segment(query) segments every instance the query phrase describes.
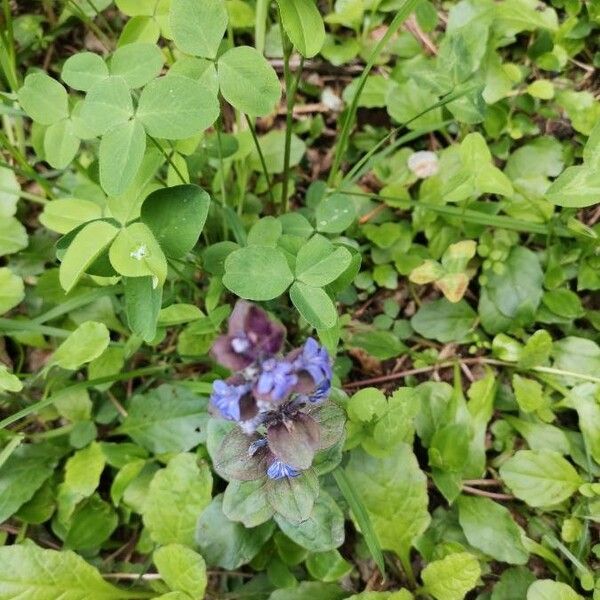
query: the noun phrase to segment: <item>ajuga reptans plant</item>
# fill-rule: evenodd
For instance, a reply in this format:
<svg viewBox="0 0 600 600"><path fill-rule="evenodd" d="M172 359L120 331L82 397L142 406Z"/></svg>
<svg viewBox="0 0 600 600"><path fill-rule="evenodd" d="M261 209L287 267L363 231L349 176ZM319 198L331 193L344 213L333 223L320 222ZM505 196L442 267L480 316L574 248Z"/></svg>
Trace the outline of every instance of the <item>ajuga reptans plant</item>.
<svg viewBox="0 0 600 600"><path fill-rule="evenodd" d="M330 447L340 439L343 428L341 412L336 422L330 423L332 412L322 410L331 393L332 377L331 359L326 349L310 338L300 347L283 354L285 328L270 318L264 310L241 299L236 305L229 320L228 332L216 340L212 348L212 354L216 361L234 372L228 379L214 381L211 402L213 413L239 426L231 432L229 440L246 454L241 461L247 464L236 477L245 480L261 474L273 480L296 477L311 467L316 452ZM324 416L328 416L327 432L322 425ZM224 458L218 454L217 462Z"/></svg>

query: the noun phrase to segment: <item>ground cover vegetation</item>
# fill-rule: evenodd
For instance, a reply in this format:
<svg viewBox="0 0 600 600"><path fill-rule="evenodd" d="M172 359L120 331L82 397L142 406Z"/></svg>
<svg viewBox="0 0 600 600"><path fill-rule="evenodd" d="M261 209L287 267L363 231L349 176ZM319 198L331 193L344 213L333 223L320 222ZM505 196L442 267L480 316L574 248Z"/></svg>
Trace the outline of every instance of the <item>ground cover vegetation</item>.
<svg viewBox="0 0 600 600"><path fill-rule="evenodd" d="M239 599L274 600L555 600L600 599L600 238L600 1L587 0L0 0L0 600Z"/></svg>

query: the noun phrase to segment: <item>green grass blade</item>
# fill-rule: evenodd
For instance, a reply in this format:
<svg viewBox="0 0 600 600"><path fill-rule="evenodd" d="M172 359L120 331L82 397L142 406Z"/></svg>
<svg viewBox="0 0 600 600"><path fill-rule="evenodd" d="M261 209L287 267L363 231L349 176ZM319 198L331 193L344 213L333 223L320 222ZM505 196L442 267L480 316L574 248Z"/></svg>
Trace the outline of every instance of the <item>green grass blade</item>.
<svg viewBox="0 0 600 600"><path fill-rule="evenodd" d="M338 143L334 149L334 159L327 184L332 188L340 168L341 162L345 153L349 138L351 129L355 119L359 100L367 80L367 78L377 59L392 37L417 6L420 0L405 0L403 4L399 9L389 26L385 34L378 43L371 54L363 72L358 81L357 89L350 106L346 113Z"/></svg>
<svg viewBox="0 0 600 600"><path fill-rule="evenodd" d="M374 530L368 513L359 497L355 492L344 471L341 467L337 467L332 473L340 491L348 503L364 537L368 548L376 564L385 579L385 564L383 554L376 534Z"/></svg>
<svg viewBox="0 0 600 600"><path fill-rule="evenodd" d="M162 366L148 367L142 368L132 371L102 377L85 381L78 382L61 390L88 388L103 384L132 379L138 377L159 373L164 371L170 367L167 364ZM0 429L3 429L15 422L49 406L56 400L53 394L19 411L0 421Z"/></svg>
<svg viewBox="0 0 600 600"><path fill-rule="evenodd" d="M342 184L351 181L355 181L374 164L392 151L392 146L394 149L404 141L397 141L391 146L378 155L374 160L370 160L377 151L388 141L408 125L431 111L444 106L472 92L479 87L479 84L470 84L453 90L438 101L425 109L406 122L394 129L365 154L343 179ZM423 133L428 133L437 130L452 121L445 121L435 126L422 129ZM409 139L416 139L414 136ZM419 137L423 134L421 134L415 137Z"/></svg>

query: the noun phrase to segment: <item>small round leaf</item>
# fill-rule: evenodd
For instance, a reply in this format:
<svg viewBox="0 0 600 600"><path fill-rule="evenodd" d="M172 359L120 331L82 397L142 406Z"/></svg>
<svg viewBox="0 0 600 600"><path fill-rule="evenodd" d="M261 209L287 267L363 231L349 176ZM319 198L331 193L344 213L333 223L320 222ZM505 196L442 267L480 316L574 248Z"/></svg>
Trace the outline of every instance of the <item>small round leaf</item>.
<svg viewBox="0 0 600 600"><path fill-rule="evenodd" d="M154 191L145 200L141 209L141 219L152 231L166 255L173 258L181 258L191 251L196 244L205 223L210 205L210 195L197 185L180 185Z"/></svg>
<svg viewBox="0 0 600 600"><path fill-rule="evenodd" d="M170 139L185 139L203 131L212 125L219 114L219 103L216 95L198 82L187 77L175 75L170 75L153 80L143 89L140 98L136 117L141 121L149 135L159 138Z"/></svg>
<svg viewBox="0 0 600 600"><path fill-rule="evenodd" d="M215 58L228 23L228 15L223 0L203 0L199 2L192 2L188 0L172 0L170 15L170 25L175 43L179 49L188 54L208 58Z"/></svg>
<svg viewBox="0 0 600 600"><path fill-rule="evenodd" d="M283 294L293 281L293 276L283 253L277 248L258 246L250 246L235 251L229 255L225 262L225 274L223 278L223 283L228 289L242 298L251 300L262 301L270 300Z"/></svg>
<svg viewBox="0 0 600 600"><path fill-rule="evenodd" d="M50 125L68 117L68 96L64 87L57 81L44 73L37 72L27 76L23 86L18 92L18 98L19 102L25 111L33 120L42 125Z"/></svg>
<svg viewBox="0 0 600 600"><path fill-rule="evenodd" d="M240 46L229 50L221 56L218 62L218 75L222 95L234 108L253 116L264 116L269 114L273 111L281 96L281 87L276 73L263 56L256 49L246 46Z"/></svg>
<svg viewBox="0 0 600 600"><path fill-rule="evenodd" d="M81 91L88 91L97 83L105 79L109 76L108 68L100 55L90 52L83 52L74 55L65 61L61 75L64 82L73 89Z"/></svg>

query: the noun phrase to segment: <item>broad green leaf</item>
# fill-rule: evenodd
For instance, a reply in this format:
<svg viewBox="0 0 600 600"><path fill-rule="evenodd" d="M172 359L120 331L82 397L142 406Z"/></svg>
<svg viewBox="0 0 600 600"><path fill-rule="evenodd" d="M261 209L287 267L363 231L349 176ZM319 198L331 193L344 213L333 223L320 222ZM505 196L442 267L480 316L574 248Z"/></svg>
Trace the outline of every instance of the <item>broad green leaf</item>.
<svg viewBox="0 0 600 600"><path fill-rule="evenodd" d="M162 309L159 314L159 319L158 321L161 326L172 326L186 323L197 320L204 317L203 313L196 305L183 303L176 303Z"/></svg>
<svg viewBox="0 0 600 600"><path fill-rule="evenodd" d="M563 455L568 455L571 451L571 445L567 436L563 430L552 425L543 422L536 418L532 417L527 418L527 420L505 415L504 418L526 441L531 450L549 450L557 452Z"/></svg>
<svg viewBox="0 0 600 600"><path fill-rule="evenodd" d="M25 112L36 122L42 125L51 125L68 117L68 96L64 87L57 81L44 73L36 72L27 76L23 86L18 92L18 99Z"/></svg>
<svg viewBox="0 0 600 600"><path fill-rule="evenodd" d="M514 564L526 564L530 555L521 540L524 533L514 521L509 510L503 506L487 498L466 496L462 496L458 499L459 521L470 545L498 561Z"/></svg>
<svg viewBox="0 0 600 600"><path fill-rule="evenodd" d="M158 42L161 32L161 28L157 20L151 16L137 15L128 20L124 26L119 37L118 46L123 46L132 43L154 43Z"/></svg>
<svg viewBox="0 0 600 600"><path fill-rule="evenodd" d="M23 280L19 276L15 274L7 267L0 267L0 315L4 314L19 304L25 298Z"/></svg>
<svg viewBox="0 0 600 600"><path fill-rule="evenodd" d="M495 584L491 596L491 600L512 600L515 598L525 598L528 587L537 579L531 571L525 567L512 567L505 570L500 577L499 581Z"/></svg>
<svg viewBox="0 0 600 600"><path fill-rule="evenodd" d="M425 86L419 85L416 81L410 79L400 84L395 82L388 87L386 100L387 110L390 116L398 123L408 123L407 127L412 130L416 130L437 124L442 120L441 108L435 108L423 115L419 116L424 110L438 102L439 98Z"/></svg>
<svg viewBox="0 0 600 600"><path fill-rule="evenodd" d="M549 201L559 206L568 207L579 208L591 206L597 203L600 192L600 175L597 169L589 167L586 165L581 165L567 168L552 184L546 192L546 196Z"/></svg>
<svg viewBox="0 0 600 600"><path fill-rule="evenodd" d="M61 524L55 523L56 534L63 539L67 548L85 552L94 552L105 542L109 539L116 528L119 521L116 511L110 504L105 502L97 493L81 503L74 512L63 532Z"/></svg>
<svg viewBox="0 0 600 600"><path fill-rule="evenodd" d="M13 216L16 212L17 205L19 198L21 187L13 169L5 167L0 167L0 218L9 217Z"/></svg>
<svg viewBox="0 0 600 600"><path fill-rule="evenodd" d="M78 232L62 258L59 274L60 284L67 293L75 286L86 270L106 249L112 242L119 232L115 226L107 222L99 220L90 223Z"/></svg>
<svg viewBox="0 0 600 600"><path fill-rule="evenodd" d="M102 135L113 128L128 121L133 116L133 105L130 91L124 79L120 77L110 77L96 83L89 91L81 107L79 117L84 122L90 137Z"/></svg>
<svg viewBox="0 0 600 600"><path fill-rule="evenodd" d="M6 460L0 468L0 519L3 523L16 512L19 508L33 497L36 492L53 473L59 458L46 446L42 444L38 445L26 444L17 448ZM0 388L4 387L2 381L3 377L0 372ZM2 584L0 580L0 599L2 596Z"/></svg>
<svg viewBox="0 0 600 600"><path fill-rule="evenodd" d="M259 137L259 142L263 155L268 173L273 174L283 173L284 167L285 130L272 130L268 133ZM290 167L298 166L306 150L305 143L293 133L291 139L290 162ZM253 147L250 157L250 164L254 171L262 172L263 168L257 150Z"/></svg>
<svg viewBox="0 0 600 600"><path fill-rule="evenodd" d="M110 341L110 336L108 328L102 323L91 321L87 321L81 325L69 335L53 354L48 364L50 367L55 365L68 370L76 370L85 364L93 360L102 354L107 347Z"/></svg>
<svg viewBox="0 0 600 600"><path fill-rule="evenodd" d="M160 74L164 62L164 58L162 52L155 44L141 43L132 43L118 48L112 56L109 65L111 75L122 77L130 88L135 89L143 86Z"/></svg>
<svg viewBox="0 0 600 600"><path fill-rule="evenodd" d="M597 376L600 368L600 347L594 340L575 336L567 336L553 344L552 355L554 359L554 367L560 369L578 374ZM577 378L567 378L574 384L578 383Z"/></svg>
<svg viewBox="0 0 600 600"><path fill-rule="evenodd" d="M197 185L179 185L173 187L156 190L145 199L141 209L141 219L152 231L166 255L173 258L182 258L193 249L197 242L206 220L210 205L210 195Z"/></svg>
<svg viewBox="0 0 600 600"><path fill-rule="evenodd" d="M108 68L100 55L90 52L80 52L68 58L64 63L61 75L64 82L73 89L87 92L97 83L105 79L109 76Z"/></svg>
<svg viewBox="0 0 600 600"><path fill-rule="evenodd" d="M192 78L200 82L205 88L218 95L219 87L217 73L215 63L211 60L189 56L183 56L176 61L172 66L169 73ZM222 134L222 142L230 139L229 134ZM227 155L225 144L222 145L223 155ZM216 150L218 158L218 146L213 150Z"/></svg>
<svg viewBox="0 0 600 600"><path fill-rule="evenodd" d="M428 564L422 572L421 576L427 591L437 600L462 600L470 590L476 586L481 573L481 569L478 561L473 555L464 552L454 554L450 554L442 559Z"/></svg>
<svg viewBox="0 0 600 600"><path fill-rule="evenodd" d="M300 237L307 239L313 234L314 229L306 217L298 213L287 213L280 216L279 219L281 221L283 229L283 233Z"/></svg>
<svg viewBox="0 0 600 600"><path fill-rule="evenodd" d="M211 456L214 470L226 481L238 480L242 481L264 479L267 468L265 461L258 459L248 454L249 438L238 428L233 426L233 423L218 419L210 419L208 423L207 448Z"/></svg>
<svg viewBox="0 0 600 600"><path fill-rule="evenodd" d="M510 36L523 31L533 31L539 28L555 31L558 27L558 23L556 11L552 8L545 5L542 9L534 2L530 0L505 0L494 13L498 28L502 34Z"/></svg>
<svg viewBox="0 0 600 600"><path fill-rule="evenodd" d="M538 330L529 338L520 353L518 360L519 368L526 369L544 364L550 356L552 349L552 338L548 332L544 330Z"/></svg>
<svg viewBox="0 0 600 600"><path fill-rule="evenodd" d="M167 467L156 472L149 486L143 510L143 520L153 540L159 544L179 543L188 546L194 546L194 535L198 518L211 501L212 477L209 467L204 463L198 465L196 456L188 453L181 453L172 458Z"/></svg>
<svg viewBox="0 0 600 600"><path fill-rule="evenodd" d="M334 582L349 574L353 570L353 565L344 559L337 550L329 550L331 551L312 553L308 555L306 562L307 568L311 576L315 579L326 582Z"/></svg>
<svg viewBox="0 0 600 600"><path fill-rule="evenodd" d="M274 217L269 216L261 219L254 224L248 233L247 241L247 245L252 246L266 246L275 247L282 234L282 225L280 221Z"/></svg>
<svg viewBox="0 0 600 600"><path fill-rule="evenodd" d="M206 410L206 401L184 387L165 384L144 394L137 394L133 396L128 407L128 415L116 432L128 435L139 445L156 454L171 452L186 452L195 447L206 439L206 425L208 417Z"/></svg>
<svg viewBox="0 0 600 600"><path fill-rule="evenodd" d="M308 470L301 473L297 478L285 478L278 480L268 480L266 486L267 500L276 513L286 520L297 525L307 519L312 512L314 504L319 493L319 482L313 471Z"/></svg>
<svg viewBox="0 0 600 600"><path fill-rule="evenodd" d="M598 396L600 388L598 384L588 383L583 383L572 388L571 392L567 399L567 403L578 413L579 422L579 426L584 438L587 449L595 461L600 465L600 404L598 401Z"/></svg>
<svg viewBox="0 0 600 600"><path fill-rule="evenodd" d="M406 346L390 331L385 331L374 330L356 333L350 338L349 345L363 349L370 355L381 360L386 360L397 356L406 350Z"/></svg>
<svg viewBox="0 0 600 600"><path fill-rule="evenodd" d="M45 160L53 167L57 169L64 169L69 165L76 155L80 145L80 141L74 132L73 122L69 119L64 119L49 126L45 133L44 142L44 146Z"/></svg>
<svg viewBox="0 0 600 600"><path fill-rule="evenodd" d="M557 452L542 450L538 451L528 450L519 450L516 454L504 463L500 469L500 475L513 494L533 507L553 506L567 500L577 489L583 481L572 465Z"/></svg>
<svg viewBox="0 0 600 600"><path fill-rule="evenodd" d="M323 199L317 206L315 216L317 230L324 233L341 233L350 227L354 222L356 218L356 211L353 202L349 196L340 193L336 193Z"/></svg>
<svg viewBox="0 0 600 600"><path fill-rule="evenodd" d="M207 583L206 565L201 555L180 544L169 544L156 550L153 555L153 560L162 578L172 590L180 591L188 594L194 598L203 598Z"/></svg>
<svg viewBox="0 0 600 600"><path fill-rule="evenodd" d="M138 171L143 159L146 146L146 136L143 126L135 119L116 126L105 134L102 138L99 151L100 182L105 192L110 196L117 196L126 191L133 181Z"/></svg>
<svg viewBox="0 0 600 600"><path fill-rule="evenodd" d="M545 403L543 392L543 388L541 384L535 380L514 374L512 380L513 388L517 402L521 410L526 413L533 412L543 407Z"/></svg>
<svg viewBox="0 0 600 600"><path fill-rule="evenodd" d="M100 445L96 442L92 442L89 446L74 453L66 462L64 480L58 488L58 517L61 524L66 525L71 518L78 503L91 496L99 486L100 478L106 464L106 459Z"/></svg>
<svg viewBox="0 0 600 600"><path fill-rule="evenodd" d="M222 508L222 495L217 495L202 513L198 521L196 536L196 541L204 558L208 564L221 567L225 569L235 569L251 561L258 553L264 544L272 535L274 528L272 520L249 530L241 524L229 520L224 514Z"/></svg>
<svg viewBox="0 0 600 600"><path fill-rule="evenodd" d="M277 0L283 26L288 36L297 50L305 57L310 58L319 53L325 41L325 32L323 20L315 3L314 0Z"/></svg>
<svg viewBox="0 0 600 600"><path fill-rule="evenodd" d="M294 305L302 316L309 323L317 329L328 329L335 326L338 316L337 310L333 302L326 292L321 288L308 285L297 280L290 288L290 297Z"/></svg>
<svg viewBox="0 0 600 600"><path fill-rule="evenodd" d="M488 163L492 160L492 156L484 137L478 131L465 136L460 145L459 152L462 164L470 170L475 170L484 163Z"/></svg>
<svg viewBox="0 0 600 600"><path fill-rule="evenodd" d="M534 582L527 590L527 600L582 600L582 596L577 593L568 585L560 582L556 582L548 579L542 579Z"/></svg>
<svg viewBox="0 0 600 600"><path fill-rule="evenodd" d="M21 223L15 217L4 217L0 219L0 256L12 254L27 247L28 243L28 239L27 232Z"/></svg>
<svg viewBox="0 0 600 600"><path fill-rule="evenodd" d="M251 116L265 116L273 112L281 96L281 87L277 76L274 70L262 55L256 50L248 46L239 46L229 50L218 59L218 74L221 92L224 98L235 108Z"/></svg>
<svg viewBox="0 0 600 600"><path fill-rule="evenodd" d="M352 258L350 252L344 247L336 247L328 240L322 236L316 235L303 245L297 255L295 272L298 280L310 286L322 287L332 282L343 273L350 264Z"/></svg>
<svg viewBox="0 0 600 600"><path fill-rule="evenodd" d="M7 600L18 597L30 597L39 600L97 600L122 600L127 597L128 592L119 589L105 581L97 570L77 554L67 550L59 551L43 549L30 543L0 547L0 598Z"/></svg>
<svg viewBox="0 0 600 600"><path fill-rule="evenodd" d="M506 196L510 196L514 193L512 185L510 181L500 170L493 166L489 165L480 165L475 176L475 184L478 196L485 193Z"/></svg>
<svg viewBox="0 0 600 600"><path fill-rule="evenodd" d="M158 287L154 286L153 277L146 277L124 278L123 283L125 294L125 305L128 324L131 330L142 338L145 342L150 342L155 338L157 329L157 322L162 300L162 287Z"/></svg>
<svg viewBox="0 0 600 600"><path fill-rule="evenodd" d="M54 406L61 416L68 419L72 422L89 420L91 418L92 408L93 405L87 390L79 388L70 388L68 387L53 394L54 402Z"/></svg>
<svg viewBox="0 0 600 600"><path fill-rule="evenodd" d="M536 98L546 100L551 100L554 96L554 86L552 82L548 80L540 79L533 82L527 86L527 93Z"/></svg>
<svg viewBox="0 0 600 600"><path fill-rule="evenodd" d="M232 252L225 261L225 274L223 278L223 284L231 291L242 298L258 301L270 300L283 294L293 281L293 276L283 252L276 248L261 246L249 246Z"/></svg>
<svg viewBox="0 0 600 600"><path fill-rule="evenodd" d="M300 523L291 522L280 514L275 514L275 520L283 532L298 545L312 552L324 552L340 547L344 541L344 517L342 512L331 496L322 489L308 518Z"/></svg>
<svg viewBox="0 0 600 600"><path fill-rule="evenodd" d="M348 401L346 408L349 419L353 421L363 422L367 423L377 416L383 416L387 410L387 400L385 394L379 389L372 387L367 387L355 393Z"/></svg>
<svg viewBox="0 0 600 600"><path fill-rule="evenodd" d="M9 372L6 366L0 363L0 391L13 392L20 392L23 388L23 384L17 376Z"/></svg>
<svg viewBox="0 0 600 600"><path fill-rule="evenodd" d="M255 527L264 523L270 519L274 514L274 510L268 502L266 491L266 481L264 478L252 481L231 481L228 485L223 496L223 511L227 518L233 521L241 522L247 528Z"/></svg>
<svg viewBox="0 0 600 600"><path fill-rule="evenodd" d="M519 322L527 323L531 322L543 295L542 285L543 279L543 272L537 257L530 249L518 246L513 248L508 258L504 263L504 267L501 273L492 272L489 276L486 288L489 299L503 315Z"/></svg>
<svg viewBox="0 0 600 600"><path fill-rule="evenodd" d="M203 0L201 4L187 0L173 0L171 4L169 24L177 47L186 54L212 59L216 58L219 47L228 24L228 15L223 0Z"/></svg>
<svg viewBox="0 0 600 600"><path fill-rule="evenodd" d="M202 132L213 124L219 114L219 106L216 94L197 81L176 74L155 79L148 84L142 91L137 109L136 118L140 120L149 135L159 138L170 139L185 139Z"/></svg>
<svg viewBox="0 0 600 600"><path fill-rule="evenodd" d="M598 165L600 158L600 123L597 123L591 132L585 145L583 152L583 158L585 163L593 167Z"/></svg>
<svg viewBox="0 0 600 600"><path fill-rule="evenodd" d="M361 450L353 450L346 471L349 478L369 514L382 548L394 551L403 559L407 557L414 540L426 530L430 521L428 510L427 479L421 470L411 449L407 444L402 443L397 445L389 455L383 458L376 458L367 454Z"/></svg>
<svg viewBox="0 0 600 600"><path fill-rule="evenodd" d="M434 339L443 343L454 341L462 341L475 325L477 314L464 299L457 303L452 303L444 298L422 305L411 320L411 325L416 332L429 339Z"/></svg>
<svg viewBox="0 0 600 600"><path fill-rule="evenodd" d="M167 262L164 254L152 232L144 223L137 222L130 225L120 231L110 248L109 253L110 261L115 270L122 275L128 277L138 277L153 276L153 287L162 286L166 278L167 272Z"/></svg>

